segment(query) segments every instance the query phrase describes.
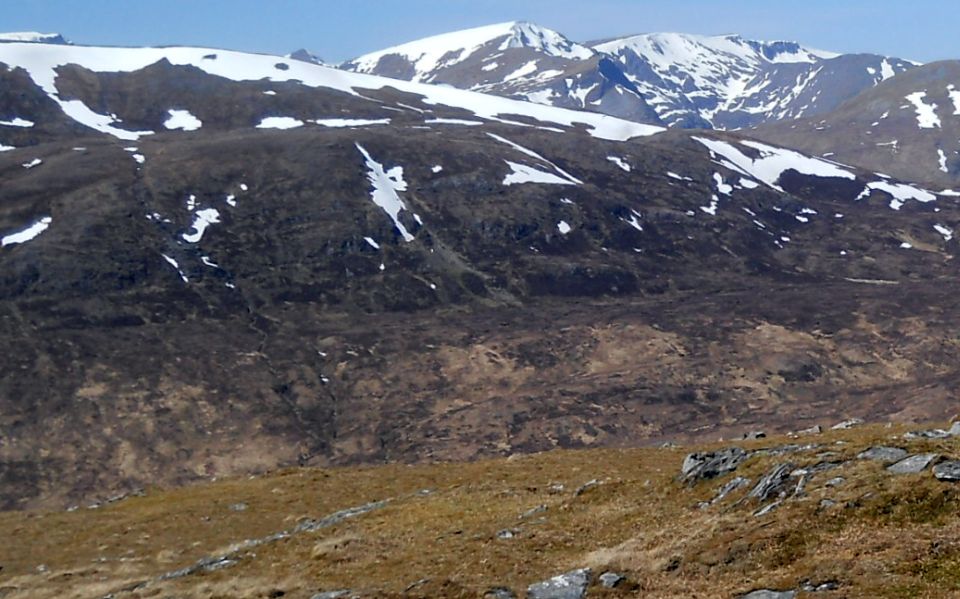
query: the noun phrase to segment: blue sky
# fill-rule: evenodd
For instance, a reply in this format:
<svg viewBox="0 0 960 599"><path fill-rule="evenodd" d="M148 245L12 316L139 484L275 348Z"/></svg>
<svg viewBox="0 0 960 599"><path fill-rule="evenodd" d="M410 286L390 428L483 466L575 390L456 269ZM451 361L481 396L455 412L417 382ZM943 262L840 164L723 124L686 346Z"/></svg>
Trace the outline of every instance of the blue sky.
<svg viewBox="0 0 960 599"><path fill-rule="evenodd" d="M528 20L557 30L578 41L653 31L677 31L706 34L739 33L755 39L793 39L812 47L843 52L874 52L927 62L947 58L960 58L960 39L955 32L960 21L960 2L943 0L805 0L801 2L770 0L278 0L3 0L4 14L0 21L0 31L38 30L60 32L77 43L124 45L189 44L282 54L304 46L329 61L339 61L362 53L445 31L513 20Z"/></svg>

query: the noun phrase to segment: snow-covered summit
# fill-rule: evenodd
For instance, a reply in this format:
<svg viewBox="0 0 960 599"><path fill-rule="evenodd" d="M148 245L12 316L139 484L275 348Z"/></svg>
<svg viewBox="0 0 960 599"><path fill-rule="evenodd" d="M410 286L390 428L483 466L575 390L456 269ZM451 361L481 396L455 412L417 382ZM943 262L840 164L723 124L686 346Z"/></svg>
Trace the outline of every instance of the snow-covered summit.
<svg viewBox="0 0 960 599"><path fill-rule="evenodd" d="M71 44L61 34L57 33L23 32L0 32L0 42L23 42L36 43L59 44Z"/></svg>
<svg viewBox="0 0 960 599"><path fill-rule="evenodd" d="M364 55L345 63L349 70L366 73L375 73L382 60L398 59L408 61L413 72L407 79L426 82L432 80L438 69L447 68L465 61L482 49L487 49L495 53L517 48L528 48L553 57L575 60L587 59L595 54L591 49L571 41L558 32L526 22L514 21L437 35L407 43Z"/></svg>
<svg viewBox="0 0 960 599"><path fill-rule="evenodd" d="M594 49L617 60L628 79L634 82L665 123L683 126L726 128L737 128L766 121L805 116L831 109L860 90L878 82L865 75L870 71L892 75L912 66L904 61L873 55L844 55L813 49L791 41L757 41L734 35L707 36L678 33L650 33L599 42L593 45Z"/></svg>

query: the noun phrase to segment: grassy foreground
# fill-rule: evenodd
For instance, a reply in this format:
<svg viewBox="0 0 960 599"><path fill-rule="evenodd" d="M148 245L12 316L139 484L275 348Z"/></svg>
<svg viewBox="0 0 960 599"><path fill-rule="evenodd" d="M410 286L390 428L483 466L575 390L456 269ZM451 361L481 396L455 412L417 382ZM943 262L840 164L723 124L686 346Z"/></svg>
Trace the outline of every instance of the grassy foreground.
<svg viewBox="0 0 960 599"><path fill-rule="evenodd" d="M350 588L362 597L482 597L489 588L504 585L523 597L526 585L581 566L624 573L628 580L614 590L591 586L588 597L735 597L757 588L796 589L804 582L836 581L838 589L808 595L819 597L960 597L960 486L935 480L931 473L892 475L878 462L853 459L860 450L880 444L960 458L960 438L902 440L900 427L869 426L793 439L772 438L699 447L617 450L561 451L472 463L335 469L295 469L258 477L224 480L173 490L155 490L95 509L82 508L71 512L13 512L0 515L0 597L277 597L308 598L319 591ZM852 461L812 477L804 493L767 514L755 517L756 502L741 501L749 486L708 507L698 507L735 475L754 481L777 464L811 465L824 459ZM676 480L683 458L688 452L737 445L746 449L775 447L787 443L816 443L819 447L786 455L754 455L734 473L689 487ZM348 508L390 498L386 506L336 523L234 552L229 564L170 579L156 578L208 556L227 554L240 541L263 537ZM833 487L824 483L839 476L846 480Z"/></svg>

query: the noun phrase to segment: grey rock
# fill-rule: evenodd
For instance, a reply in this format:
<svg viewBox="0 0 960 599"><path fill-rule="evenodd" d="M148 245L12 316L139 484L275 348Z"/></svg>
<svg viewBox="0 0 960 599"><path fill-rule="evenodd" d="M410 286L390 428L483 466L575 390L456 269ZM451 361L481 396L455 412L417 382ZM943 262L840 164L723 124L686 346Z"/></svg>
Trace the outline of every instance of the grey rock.
<svg viewBox="0 0 960 599"><path fill-rule="evenodd" d="M582 485L575 490L574 496L579 496L591 489L602 484L597 479L593 479Z"/></svg>
<svg viewBox="0 0 960 599"><path fill-rule="evenodd" d="M908 432L903 435L904 439L916 439L920 438L931 439L942 439L952 436L948 431L941 429L931 429L933 430L913 431Z"/></svg>
<svg viewBox="0 0 960 599"><path fill-rule="evenodd" d="M743 434L742 439L745 440L754 440L766 438L766 433L763 431L750 431Z"/></svg>
<svg viewBox="0 0 960 599"><path fill-rule="evenodd" d="M710 504L714 504L720 502L732 492L746 486L750 483L750 479L743 477L735 477L724 485L718 492L716 496L711 500Z"/></svg>
<svg viewBox="0 0 960 599"><path fill-rule="evenodd" d="M504 587L493 587L484 593L484 599L516 599L516 594L511 589Z"/></svg>
<svg viewBox="0 0 960 599"><path fill-rule="evenodd" d="M933 469L934 476L939 480L951 482L960 482L960 461L954 461L946 461L936 465Z"/></svg>
<svg viewBox="0 0 960 599"><path fill-rule="evenodd" d="M840 485L846 482L846 479L843 477L836 477L826 481L825 486L830 487L835 487Z"/></svg>
<svg viewBox="0 0 960 599"><path fill-rule="evenodd" d="M868 449L858 454L857 458L863 460L871 460L887 462L897 462L907 457L908 452L901 448L885 446L876 446Z"/></svg>
<svg viewBox="0 0 960 599"><path fill-rule="evenodd" d="M784 489L790 476L795 467L793 464L786 463L775 466L771 471L759 480L752 490L748 493L747 497L758 499L761 503L775 496L779 496Z"/></svg>
<svg viewBox="0 0 960 599"><path fill-rule="evenodd" d="M859 418L853 418L851 419L845 420L832 426L830 430L846 430L862 424L863 424L863 420Z"/></svg>
<svg viewBox="0 0 960 599"><path fill-rule="evenodd" d="M522 513L519 517L519 519L523 519L528 518L534 515L542 513L547 511L547 505L541 504Z"/></svg>
<svg viewBox="0 0 960 599"><path fill-rule="evenodd" d="M541 582L530 585L527 590L528 599L582 599L585 595L590 582L591 574L590 569L579 569L562 574Z"/></svg>
<svg viewBox="0 0 960 599"><path fill-rule="evenodd" d="M606 588L614 588L624 581L625 577L623 575L613 572L605 572L599 576L599 581L602 586Z"/></svg>
<svg viewBox="0 0 960 599"><path fill-rule="evenodd" d="M806 592L825 592L839 589L840 585L838 581L832 580L816 583L809 581L805 581L801 584L800 589Z"/></svg>
<svg viewBox="0 0 960 599"><path fill-rule="evenodd" d="M351 592L348 590L335 590L333 591L326 591L317 593L311 596L311 599L341 599L348 596Z"/></svg>
<svg viewBox="0 0 960 599"><path fill-rule="evenodd" d="M755 511L753 514L756 518L767 514L775 510L782 504L782 500L777 500Z"/></svg>
<svg viewBox="0 0 960 599"><path fill-rule="evenodd" d="M805 435L822 434L822 425L815 425L809 428L801 430L795 432L796 435Z"/></svg>
<svg viewBox="0 0 960 599"><path fill-rule="evenodd" d="M502 540L511 539L517 535L519 531L516 529L504 529L497 532L496 535L497 538Z"/></svg>
<svg viewBox="0 0 960 599"><path fill-rule="evenodd" d="M686 456L681 467L681 478L691 484L701 480L711 479L734 470L749 457L749 453L738 447L730 447L714 452L705 452L693 453Z"/></svg>
<svg viewBox="0 0 960 599"><path fill-rule="evenodd" d="M836 501L829 499L822 499L819 504L820 509L828 509L837 505Z"/></svg>
<svg viewBox="0 0 960 599"><path fill-rule="evenodd" d="M780 591L765 589L759 589L742 596L741 599L794 599L798 593L794 590Z"/></svg>
<svg viewBox="0 0 960 599"><path fill-rule="evenodd" d="M248 507L247 503L239 502L229 505L228 507L231 511L240 512L245 511Z"/></svg>
<svg viewBox="0 0 960 599"><path fill-rule="evenodd" d="M953 423L950 429L947 431L949 435L954 436L960 436L960 421Z"/></svg>
<svg viewBox="0 0 960 599"><path fill-rule="evenodd" d="M896 474L912 474L919 473L925 470L939 458L939 454L933 453L926 453L909 456L887 467L887 471Z"/></svg>

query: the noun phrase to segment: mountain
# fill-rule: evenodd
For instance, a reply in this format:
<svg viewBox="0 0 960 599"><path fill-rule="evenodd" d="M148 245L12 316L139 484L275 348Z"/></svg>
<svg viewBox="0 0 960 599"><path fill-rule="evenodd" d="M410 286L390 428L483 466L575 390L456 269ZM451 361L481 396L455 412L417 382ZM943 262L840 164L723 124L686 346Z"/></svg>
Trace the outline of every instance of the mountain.
<svg viewBox="0 0 960 599"><path fill-rule="evenodd" d="M635 84L649 104L654 107L663 122L671 126L703 128L738 129L764 122L787 120L827 112L855 94L914 66L906 61L868 54L842 55L810 49L792 42L759 42L732 35L710 37L682 34L665 33L634 36L595 44L594 49L615 58L628 79Z"/></svg>
<svg viewBox="0 0 960 599"><path fill-rule="evenodd" d="M321 58L305 49L300 48L287 56L289 58L315 64L324 64L324 62Z"/></svg>
<svg viewBox="0 0 960 599"><path fill-rule="evenodd" d="M589 110L645 123L660 124L659 118L633 85L610 59L585 46L572 42L557 32L527 22L509 22L431 37L361 56L340 65L342 69L406 80L442 84L567 108Z"/></svg>
<svg viewBox="0 0 960 599"><path fill-rule="evenodd" d="M752 135L871 170L915 181L923 181L937 188L954 188L960 185L960 61L944 61L918 67L866 91L827 114L790 123L770 124L752 131Z"/></svg>
<svg viewBox="0 0 960 599"><path fill-rule="evenodd" d="M41 43L67 45L71 43L60 34L56 33L22 32L0 32L0 43L5 42L18 42Z"/></svg>
<svg viewBox="0 0 960 599"><path fill-rule="evenodd" d="M737 129L773 121L788 120L827 112L858 93L915 65L907 61L870 54L839 54L810 49L793 42L761 42L730 35L712 37L672 33L645 34L580 45L556 32L527 23L507 23L432 37L365 55L340 65L343 69L408 80L440 83L547 104L604 113L641 122L685 128Z"/></svg>
<svg viewBox="0 0 960 599"><path fill-rule="evenodd" d="M111 48L9 43L0 45L0 312L0 334L12 351L0 352L0 501L4 508L59 507L141 488L265 471L283 466L463 460L560 448L606 447L732 435L757 426L783 431L817 420L856 416L908 420L945 417L955 406L957 352L952 336L960 317L952 298L960 209L949 196L730 133L681 131L440 86L354 73L286 58L203 48Z"/></svg>

